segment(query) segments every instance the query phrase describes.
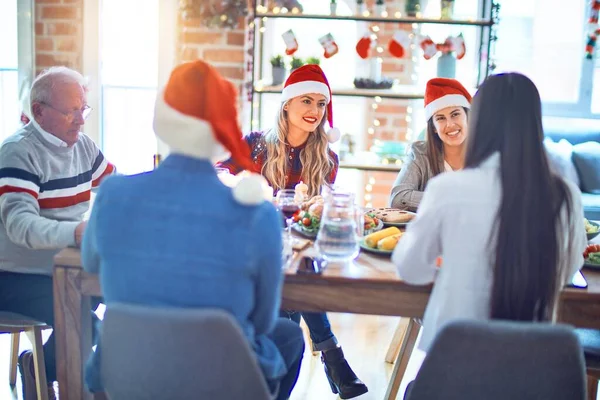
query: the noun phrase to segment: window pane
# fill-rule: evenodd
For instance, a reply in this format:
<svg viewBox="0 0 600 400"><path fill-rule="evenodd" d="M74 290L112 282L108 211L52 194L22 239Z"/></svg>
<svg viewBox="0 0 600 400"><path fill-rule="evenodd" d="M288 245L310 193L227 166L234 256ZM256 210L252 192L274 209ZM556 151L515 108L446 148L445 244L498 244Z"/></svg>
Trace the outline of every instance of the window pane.
<svg viewBox="0 0 600 400"><path fill-rule="evenodd" d="M591 103L591 112L595 114L600 114L600 57L598 54L600 51L600 46L597 46L595 50L595 65L593 81L593 87Z"/></svg>
<svg viewBox="0 0 600 400"><path fill-rule="evenodd" d="M153 170L153 156L156 152L157 145L152 126L153 120L153 112L156 93L156 89L136 89L110 88L104 87L103 92L104 111L103 126L103 148L106 156L117 168L119 173L131 174Z"/></svg>
<svg viewBox="0 0 600 400"><path fill-rule="evenodd" d="M104 84L120 86L140 86L144 87L155 86L157 82L158 68L158 0L102 0L102 25L101 48L102 70L102 80Z"/></svg>
<svg viewBox="0 0 600 400"><path fill-rule="evenodd" d="M17 37L17 0L0 0L0 36L2 39L0 42L0 69L16 69L18 65L18 57L17 48L18 42Z"/></svg>
<svg viewBox="0 0 600 400"><path fill-rule="evenodd" d="M501 0L500 21L497 32L498 36L495 52L497 63L496 73L517 71L526 75L536 83L544 102L578 103L578 99L584 48L585 44L584 19L586 0L572 0L566 3L562 0L536 0L532 1L514 0Z"/></svg>
<svg viewBox="0 0 600 400"><path fill-rule="evenodd" d="M14 71L0 71L0 142L17 131L20 125L20 105L18 99L18 73L15 69Z"/></svg>
<svg viewBox="0 0 600 400"><path fill-rule="evenodd" d="M0 36L2 39L0 42L0 141L14 133L20 125L20 111L17 68L18 66L18 53L17 48L18 44L17 21L17 0L0 0Z"/></svg>
<svg viewBox="0 0 600 400"><path fill-rule="evenodd" d="M101 34L100 39L101 44L102 128L101 134L104 154L117 166L119 172L127 174L137 173L153 169L153 156L157 151L157 144L152 127L154 108L158 77L158 0L102 0Z"/></svg>

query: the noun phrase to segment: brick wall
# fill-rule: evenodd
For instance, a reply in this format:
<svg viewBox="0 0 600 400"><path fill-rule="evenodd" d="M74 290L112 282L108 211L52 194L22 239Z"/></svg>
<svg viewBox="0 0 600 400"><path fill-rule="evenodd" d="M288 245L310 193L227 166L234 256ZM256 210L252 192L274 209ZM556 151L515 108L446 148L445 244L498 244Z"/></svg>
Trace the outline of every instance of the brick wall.
<svg viewBox="0 0 600 400"><path fill-rule="evenodd" d="M46 68L57 65L64 65L77 70L82 71L83 27L83 0L35 0L35 38L36 74Z"/></svg>
<svg viewBox="0 0 600 400"><path fill-rule="evenodd" d="M194 60L200 58L211 63L219 70L221 74L235 83L241 85L244 78L244 61L245 25L244 21L240 21L239 28L234 30L212 29L206 28L198 18L184 19L180 14L178 23L179 31L178 43L177 47L178 51L178 62L184 62Z"/></svg>

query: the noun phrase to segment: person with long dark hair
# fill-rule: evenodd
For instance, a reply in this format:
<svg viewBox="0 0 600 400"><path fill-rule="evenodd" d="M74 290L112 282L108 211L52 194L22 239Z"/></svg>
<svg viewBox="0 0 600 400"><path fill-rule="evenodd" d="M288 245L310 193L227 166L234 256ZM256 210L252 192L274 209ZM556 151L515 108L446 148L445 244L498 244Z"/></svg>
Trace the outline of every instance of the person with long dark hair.
<svg viewBox="0 0 600 400"><path fill-rule="evenodd" d="M429 182L417 215L394 251L392 259L401 278L411 284L435 283L424 317L424 331L419 347L426 351L442 324L454 319L500 319L524 321L551 320L558 291L583 264L583 252L587 243L584 227L581 194L575 185L551 173L544 148L540 96L533 82L521 74L511 73L491 76L481 86L473 101L464 170L437 176ZM443 259L441 268L435 268L438 255Z"/></svg>
<svg viewBox="0 0 600 400"><path fill-rule="evenodd" d="M427 122L427 140L413 143L408 152L406 161L396 179L392 189L389 203L391 207L413 211L417 209L429 180L443 172L463 169L466 145L468 112L471 101L471 96L461 83L454 79L442 78L435 78L427 81L425 95L425 115Z"/></svg>

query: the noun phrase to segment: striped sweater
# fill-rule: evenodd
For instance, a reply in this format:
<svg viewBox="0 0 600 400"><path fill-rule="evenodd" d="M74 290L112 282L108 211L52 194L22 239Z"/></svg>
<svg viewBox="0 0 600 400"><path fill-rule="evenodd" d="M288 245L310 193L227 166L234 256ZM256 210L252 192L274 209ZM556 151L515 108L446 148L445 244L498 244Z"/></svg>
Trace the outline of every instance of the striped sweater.
<svg viewBox="0 0 600 400"><path fill-rule="evenodd" d="M62 147L48 141L44 136L49 134L38 131L32 122L4 141L0 147L0 270L15 272L51 275L54 255L61 249L75 244L74 232L88 208L92 188L98 186L102 178L114 171L114 166L106 161L103 155L92 140L82 133L79 141L71 147Z"/></svg>

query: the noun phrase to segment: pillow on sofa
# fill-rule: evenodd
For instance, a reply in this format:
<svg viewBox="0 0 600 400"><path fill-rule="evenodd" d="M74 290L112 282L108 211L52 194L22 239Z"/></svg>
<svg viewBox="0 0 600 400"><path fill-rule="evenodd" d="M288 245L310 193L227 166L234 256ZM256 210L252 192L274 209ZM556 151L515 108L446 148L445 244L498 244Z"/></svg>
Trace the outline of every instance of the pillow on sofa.
<svg viewBox="0 0 600 400"><path fill-rule="evenodd" d="M573 146L573 161L578 171L581 182L581 187L582 191L590 193L600 193L600 143L594 142L586 142Z"/></svg>
<svg viewBox="0 0 600 400"><path fill-rule="evenodd" d="M544 141L551 169L555 174L571 181L578 186L580 186L580 180L574 163L572 157L573 146L566 139L562 139L557 143L548 138L547 137Z"/></svg>

